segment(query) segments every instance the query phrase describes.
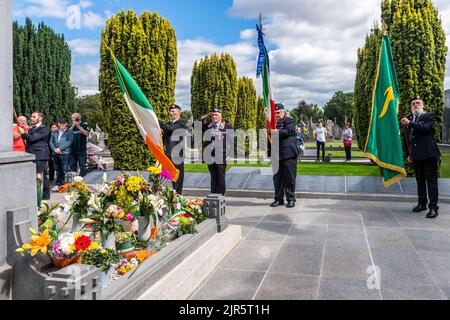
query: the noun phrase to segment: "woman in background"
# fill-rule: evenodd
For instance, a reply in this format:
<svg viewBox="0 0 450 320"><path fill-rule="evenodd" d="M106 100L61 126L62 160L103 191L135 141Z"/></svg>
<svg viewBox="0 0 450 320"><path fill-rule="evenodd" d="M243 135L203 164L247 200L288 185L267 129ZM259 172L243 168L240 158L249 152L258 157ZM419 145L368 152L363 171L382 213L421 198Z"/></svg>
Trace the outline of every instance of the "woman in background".
<svg viewBox="0 0 450 320"><path fill-rule="evenodd" d="M345 122L344 127L342 134L342 138L346 155L346 159L345 162L347 162L351 161L351 154L352 140L353 132L352 134L352 129L350 128L350 124L349 122Z"/></svg>

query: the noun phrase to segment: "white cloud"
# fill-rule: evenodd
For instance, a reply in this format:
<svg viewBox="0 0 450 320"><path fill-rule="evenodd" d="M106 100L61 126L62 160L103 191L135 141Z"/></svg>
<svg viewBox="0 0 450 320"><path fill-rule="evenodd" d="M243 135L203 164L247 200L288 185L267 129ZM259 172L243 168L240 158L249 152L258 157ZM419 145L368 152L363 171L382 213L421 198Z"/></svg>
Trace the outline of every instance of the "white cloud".
<svg viewBox="0 0 450 320"><path fill-rule="evenodd" d="M304 99L322 105L330 99L336 90L353 91L355 73L356 55L357 48L363 46L365 37L375 20L380 20L380 0L344 0L340 1L330 0L280 0L276 1L264 0L234 0L232 7L227 11L232 16L257 19L261 12L265 23L266 45L273 49L268 53L271 59L272 83L275 99L285 102L289 106L294 106L299 99ZM447 35L447 46L450 46L450 0L434 0L442 18L442 23ZM251 40L251 29L241 31L240 36L242 40ZM446 87L450 87L450 59L447 59ZM256 85L258 90L262 83L258 81Z"/></svg>
<svg viewBox="0 0 450 320"><path fill-rule="evenodd" d="M83 19L82 26L87 28L94 29L98 27L100 27L104 25L106 21L106 18L102 17L102 16L91 11L87 13L83 14Z"/></svg>
<svg viewBox="0 0 450 320"><path fill-rule="evenodd" d="M93 64L90 63L86 64L80 64L72 66L72 71L71 78L72 82L78 89L78 96L83 96L89 94L93 94L98 93L98 82L99 68L98 64Z"/></svg>
<svg viewBox="0 0 450 320"><path fill-rule="evenodd" d="M90 1L84 0L81 0L78 4L79 7L83 9L85 9L92 6L94 4Z"/></svg>
<svg viewBox="0 0 450 320"><path fill-rule="evenodd" d="M62 18L66 18L67 16L66 10L69 4L68 0L24 0L26 7L15 10L15 16L20 16L43 17Z"/></svg>
<svg viewBox="0 0 450 320"><path fill-rule="evenodd" d="M74 40L67 41L73 55L76 56L94 56L99 54L99 42L95 40L85 39L72 39Z"/></svg>

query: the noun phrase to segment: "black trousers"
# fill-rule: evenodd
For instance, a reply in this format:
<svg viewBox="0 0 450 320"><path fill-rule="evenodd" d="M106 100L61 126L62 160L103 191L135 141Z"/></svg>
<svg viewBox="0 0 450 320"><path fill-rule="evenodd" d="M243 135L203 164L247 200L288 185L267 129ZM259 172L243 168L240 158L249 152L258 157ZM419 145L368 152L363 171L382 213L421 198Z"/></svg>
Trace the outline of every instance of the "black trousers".
<svg viewBox="0 0 450 320"><path fill-rule="evenodd" d="M351 160L351 145L347 146L344 146L345 151L346 155L346 160Z"/></svg>
<svg viewBox="0 0 450 320"><path fill-rule="evenodd" d="M225 195L226 189L225 175L226 169L227 164L212 164L207 166L211 176L211 193L220 194Z"/></svg>
<svg viewBox="0 0 450 320"><path fill-rule="evenodd" d="M49 172L49 181L54 181L55 175L55 169L52 157L51 155L48 162Z"/></svg>
<svg viewBox="0 0 450 320"><path fill-rule="evenodd" d="M179 170L179 177L177 181L172 183L173 188L176 190L177 194L183 195L182 194L183 185L184 177L184 163L179 164L174 166Z"/></svg>
<svg viewBox="0 0 450 320"><path fill-rule="evenodd" d="M42 199L45 200L49 200L50 198L50 191L49 182L48 178L47 173L48 160L37 160L36 162L35 160L36 166L36 173L42 173L43 179L43 192Z"/></svg>
<svg viewBox="0 0 450 320"><path fill-rule="evenodd" d="M324 161L325 157L325 142L321 142L316 140L317 154L317 160L319 160L320 152L320 148L322 148L322 161Z"/></svg>
<svg viewBox="0 0 450 320"><path fill-rule="evenodd" d="M295 201L296 180L297 172L297 158L292 159L284 160L279 161L279 168L277 173L273 177L274 184L275 190L275 201L284 201L284 196L286 196L287 201Z"/></svg>
<svg viewBox="0 0 450 320"><path fill-rule="evenodd" d="M434 208L438 208L438 161L437 157L432 159L422 160L414 160L413 164L415 172L417 184L418 200L419 204L426 206L430 209ZM428 191L428 197L426 196Z"/></svg>

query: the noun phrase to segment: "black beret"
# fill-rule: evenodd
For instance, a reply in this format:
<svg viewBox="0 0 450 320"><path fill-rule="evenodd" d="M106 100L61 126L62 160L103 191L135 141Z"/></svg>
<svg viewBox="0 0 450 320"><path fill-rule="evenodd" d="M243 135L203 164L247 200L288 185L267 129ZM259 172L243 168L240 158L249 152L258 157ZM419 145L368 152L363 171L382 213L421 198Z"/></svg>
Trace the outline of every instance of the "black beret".
<svg viewBox="0 0 450 320"><path fill-rule="evenodd" d="M169 110L175 109L179 109L181 112L181 107L179 105L175 104L174 104L170 106Z"/></svg>
<svg viewBox="0 0 450 320"><path fill-rule="evenodd" d="M411 97L410 103L412 103L414 101L419 100L423 102L423 100L420 96L416 96L412 98Z"/></svg>
<svg viewBox="0 0 450 320"><path fill-rule="evenodd" d="M276 104L275 105L275 110L284 110L285 108L283 104L282 103L278 103Z"/></svg>
<svg viewBox="0 0 450 320"><path fill-rule="evenodd" d="M217 107L212 107L211 109L211 113L222 113L222 111Z"/></svg>

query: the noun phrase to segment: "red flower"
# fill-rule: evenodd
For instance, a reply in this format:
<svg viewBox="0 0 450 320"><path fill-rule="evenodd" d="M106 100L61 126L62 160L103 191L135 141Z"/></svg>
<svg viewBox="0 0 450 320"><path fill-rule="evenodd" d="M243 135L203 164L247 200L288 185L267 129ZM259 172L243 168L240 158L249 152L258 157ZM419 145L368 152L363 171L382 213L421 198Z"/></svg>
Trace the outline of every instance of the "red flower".
<svg viewBox="0 0 450 320"><path fill-rule="evenodd" d="M88 249L91 243L90 237L83 235L81 236L80 236L76 239L74 244L77 251L84 251Z"/></svg>

